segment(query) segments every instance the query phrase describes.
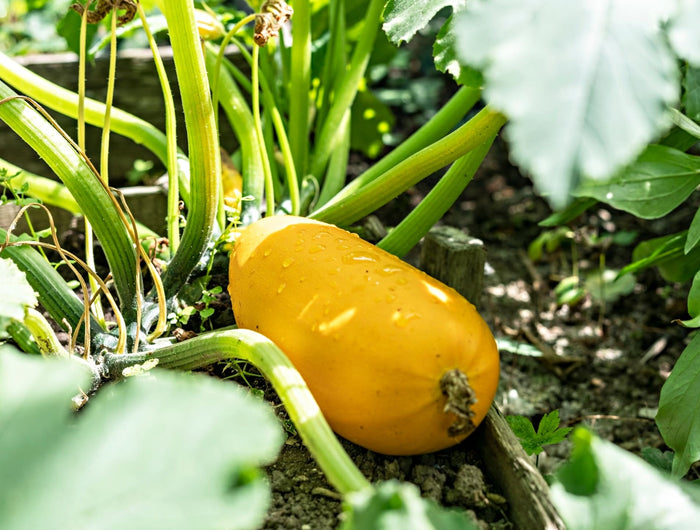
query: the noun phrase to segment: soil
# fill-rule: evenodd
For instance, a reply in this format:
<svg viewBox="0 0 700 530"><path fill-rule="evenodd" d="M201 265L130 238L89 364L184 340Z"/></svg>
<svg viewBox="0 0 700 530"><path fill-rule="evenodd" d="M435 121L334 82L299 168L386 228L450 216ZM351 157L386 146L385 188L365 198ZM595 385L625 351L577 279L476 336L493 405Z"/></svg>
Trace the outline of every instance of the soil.
<svg viewBox="0 0 700 530"><path fill-rule="evenodd" d="M638 454L645 448L667 449L653 420L658 404L660 389L688 340L688 332L672 320L686 318L687 285L666 283L654 269L636 274L630 293L602 304L591 289L576 304L559 304L554 290L561 280L576 273L583 278L606 268L619 270L630 262L635 243L688 227L696 204L656 221L643 221L599 204L570 224L571 238L536 262L527 255L528 246L546 229L537 224L551 213L546 203L533 192L532 184L508 163L504 144L497 143L472 183L440 223L462 229L485 243L487 254L484 292L478 306L497 338L535 347L544 354L538 358L501 349L501 383L495 402L504 415L526 415L536 426L542 415L558 409L563 426L586 425L600 436ZM513 528L507 517L508 503L492 482L469 438L453 448L430 455L397 458L375 454L343 440L344 446L365 475L373 482L393 478L417 483L424 495L444 505L473 512L483 528ZM273 493L272 503L264 528L316 529L335 528L342 518L342 503L292 429L278 459L268 470ZM429 183L410 190L376 214L387 226L404 216L426 193ZM572 447L568 441L548 447L533 461L544 475L552 473L568 456ZM633 245L610 245L611 235L630 232ZM405 258L418 266L419 248ZM268 388L266 394L274 401L274 396ZM697 466L690 474L698 476Z"/></svg>

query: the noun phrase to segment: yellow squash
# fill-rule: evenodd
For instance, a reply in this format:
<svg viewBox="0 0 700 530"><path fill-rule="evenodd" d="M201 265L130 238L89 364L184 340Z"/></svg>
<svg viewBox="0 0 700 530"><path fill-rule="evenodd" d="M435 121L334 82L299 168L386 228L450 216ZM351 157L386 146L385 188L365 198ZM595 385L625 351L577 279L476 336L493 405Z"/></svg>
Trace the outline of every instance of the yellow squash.
<svg viewBox="0 0 700 530"><path fill-rule="evenodd" d="M499 377L499 356L493 336L474 306L452 289L349 232L328 224L292 216L277 216L263 219L242 230L231 256L229 290L238 327L259 331L278 345L298 368L334 432L364 447L383 454L404 455L428 453L454 445L466 437L484 417L494 397Z"/></svg>

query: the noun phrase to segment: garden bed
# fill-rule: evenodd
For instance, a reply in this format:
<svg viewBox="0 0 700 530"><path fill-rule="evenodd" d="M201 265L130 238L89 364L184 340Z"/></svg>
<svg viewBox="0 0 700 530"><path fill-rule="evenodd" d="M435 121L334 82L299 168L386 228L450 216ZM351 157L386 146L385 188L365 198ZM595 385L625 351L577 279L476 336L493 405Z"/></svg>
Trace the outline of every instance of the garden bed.
<svg viewBox="0 0 700 530"><path fill-rule="evenodd" d="M643 223L607 208L594 208L574 226L576 255L572 260L571 246L563 246L534 264L527 255L527 247L544 229L536 224L549 214L545 203L532 192L531 183L507 163L504 148L498 144L473 182L442 222L466 231L485 242L487 253L485 285L480 307L497 338L535 347L541 355L534 357L502 350L502 382L495 402L504 414L521 414L536 422L545 413L558 409L565 425L587 424L599 435L639 454L646 448L665 449L653 420L661 385L685 345L687 332L671 322L687 316L684 301L688 292L680 285L666 285L653 270L642 272L636 280L633 293L601 306L589 294L574 306L557 304L554 287L577 267L584 273L600 268L601 247L588 243L591 230L599 235L624 230L637 232L636 241L666 233L677 226L686 227L694 212L686 209L656 222ZM346 448L365 475L372 481L394 478L415 482L424 494L445 505L472 510L485 525L494 528L509 528L514 522L513 510L530 511L532 503L503 488L503 473L538 468L547 475L569 455L569 443L548 447L537 460L512 453L489 460L490 456L499 454L482 430L455 448L431 455L397 458L380 456L347 443ZM268 468L274 499L268 517L266 528L324 528L336 526L341 513L340 501L291 428L279 461ZM390 226L408 212L426 192L420 185L378 213L383 223ZM630 261L631 247L615 247L606 252L605 267L620 268ZM111 161L133 160L135 156L121 157L119 149L133 150L115 143ZM42 169L18 158L10 161L41 174ZM124 174L129 168L113 167L112 174ZM538 490L536 497L546 505L546 493ZM406 258L417 264L418 251ZM154 80L153 74L141 73L141 78ZM121 66L119 72L139 71ZM127 90L116 91L128 97Z"/></svg>

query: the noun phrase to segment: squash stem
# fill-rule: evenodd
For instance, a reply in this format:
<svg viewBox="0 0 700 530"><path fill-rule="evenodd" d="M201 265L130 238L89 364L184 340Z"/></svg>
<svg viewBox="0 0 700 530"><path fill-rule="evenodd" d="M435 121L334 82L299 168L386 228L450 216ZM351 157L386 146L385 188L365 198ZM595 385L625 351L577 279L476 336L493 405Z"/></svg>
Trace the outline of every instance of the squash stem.
<svg viewBox="0 0 700 530"><path fill-rule="evenodd" d="M352 194L339 200L333 200L308 217L341 226L350 224L387 203L398 195L424 178L473 150L495 135L505 123L506 117L489 107L486 107L466 123L448 135L400 162Z"/></svg>
<svg viewBox="0 0 700 530"><path fill-rule="evenodd" d="M377 243L378 247L397 256L402 257L409 252L432 227L447 211L460 195L473 178L488 152L496 135L472 151L455 161L438 183L414 209L386 236Z"/></svg>
<svg viewBox="0 0 700 530"><path fill-rule="evenodd" d="M229 329L201 335L181 343L167 345L147 353L121 355L107 354L105 358L107 373L118 377L124 368L156 358L160 367L183 370L190 370L203 367L218 361L235 358L249 362L258 368L271 383L286 409L303 441L333 486L344 496L371 487L369 483L344 450L322 414L314 398L300 374L282 351L266 337L251 330Z"/></svg>

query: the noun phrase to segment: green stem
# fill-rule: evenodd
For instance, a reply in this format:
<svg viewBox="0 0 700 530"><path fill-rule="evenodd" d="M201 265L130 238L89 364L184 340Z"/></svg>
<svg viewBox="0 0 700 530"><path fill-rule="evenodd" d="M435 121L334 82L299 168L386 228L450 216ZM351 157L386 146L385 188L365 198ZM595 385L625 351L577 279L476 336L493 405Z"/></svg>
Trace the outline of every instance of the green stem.
<svg viewBox="0 0 700 530"><path fill-rule="evenodd" d="M317 178L321 179L331 154L337 147L342 138L338 138L336 134L341 124L345 114L352 104L372 53L377 32L381 20L381 16L386 0L371 0L362 27L362 31L352 57L348 70L343 77L341 82L335 85L337 89L334 94L334 99L321 129L321 133L316 141L314 154L311 166L311 174Z"/></svg>
<svg viewBox="0 0 700 530"><path fill-rule="evenodd" d="M251 223L259 218L260 206L264 188L263 151L263 146L259 144L252 113L245 98L241 93L228 70L223 68L220 73L217 85L219 94L219 100L240 143L242 163L240 168L243 179L242 195L253 199L242 201L241 222L244 226ZM212 76L216 65L216 52L208 45L205 50L205 57L208 70Z"/></svg>
<svg viewBox="0 0 700 530"><path fill-rule="evenodd" d="M462 87L430 120L378 162L351 182L333 198L331 202L336 202L354 194L359 189L414 154L445 136L453 129L480 98L481 90L469 87Z"/></svg>
<svg viewBox="0 0 700 530"><path fill-rule="evenodd" d="M123 221L122 214L113 196L99 183L99 179L83 157L77 153L72 144L41 114L25 101L13 99L0 105L0 119L4 120L49 166L60 179L64 182L85 215L91 221L96 234L102 245L112 273L123 311L127 315L134 311L137 293L134 280L136 272L136 257L131 237ZM11 98L17 95L0 80L0 99Z"/></svg>
<svg viewBox="0 0 700 530"><path fill-rule="evenodd" d="M15 320L11 320L7 326L7 332L20 350L26 353L36 355L41 355L42 352L28 328L21 322L16 320Z"/></svg>
<svg viewBox="0 0 700 530"><path fill-rule="evenodd" d="M78 120L79 110L79 95L53 83L15 62L6 55L0 52L0 79L44 106ZM112 114L112 131L129 138L136 143L143 145L153 153L164 165L168 166L168 144L166 136L151 124L142 119L114 107ZM105 106L98 101L86 98L84 112L85 122L98 127L103 126ZM178 152L178 161L180 181L180 194L185 202L189 203L188 161L184 154Z"/></svg>
<svg viewBox="0 0 700 530"><path fill-rule="evenodd" d="M157 44L148 24L147 18L141 3L138 2L138 12L154 58L154 62L164 98L167 151L168 192L167 203L167 216L166 221L170 255L177 251L180 243L180 232L179 228L180 212L179 204L180 198L176 114L174 100L165 68Z"/></svg>
<svg viewBox="0 0 700 530"><path fill-rule="evenodd" d="M191 198L186 225L178 252L174 256L163 276L163 284L167 298L179 291L203 255L211 239L215 225L221 175L218 137L202 48L196 27L193 2L185 0L172 0L165 4L165 14L168 25L188 136L188 149L190 160L190 174Z"/></svg>
<svg viewBox="0 0 700 530"><path fill-rule="evenodd" d="M506 118L498 112L486 107L465 124L447 136L394 166L379 177L373 180L351 195L340 200L329 203L312 214L312 218L339 225L348 225L382 206L416 183L474 149L496 134L499 129L505 124Z"/></svg>
<svg viewBox="0 0 700 530"><path fill-rule="evenodd" d="M159 359L159 367L183 370L191 370L209 365L215 362L232 358L244 360L256 366L272 384L305 444L333 486L343 495L372 487L344 450L330 428L302 377L282 351L267 338L251 330L229 329L202 335L178 344L163 346L149 353L120 355L108 354L104 359L109 374L121 374L123 368L155 358Z"/></svg>
<svg viewBox="0 0 700 530"><path fill-rule="evenodd" d="M255 127L255 131L259 145L264 147L265 143L260 113L260 106L259 97L260 93L259 76L259 53L260 47L254 44L253 51L252 78L252 108ZM274 185L267 150L263 150L262 155L265 188L266 208L266 216L271 216L275 214L275 200Z"/></svg>
<svg viewBox="0 0 700 530"><path fill-rule="evenodd" d="M40 350L43 355L68 358L70 354L61 344L48 321L44 317L41 313L33 309L27 309L23 322L34 338Z"/></svg>
<svg viewBox="0 0 700 530"><path fill-rule="evenodd" d="M310 98L309 94L311 79L311 9L309 0L299 0L294 2L294 14L292 20L292 40L289 88L289 137L292 156L295 164L296 174L302 176L306 175L309 150L309 114Z"/></svg>
<svg viewBox="0 0 700 530"><path fill-rule="evenodd" d="M275 95L272 86L267 80L267 76L262 75L262 66L260 62L261 56L259 56L259 81L265 110L270 114L277 138L279 147L283 157L285 170L285 177L291 205L291 214L298 215L301 209L300 186L289 138L284 120L275 100ZM241 84L243 74L228 61L227 66L232 75L238 74L235 81ZM250 65L252 71L253 58L245 48L240 47L242 55ZM252 85L249 90L252 94ZM239 46L238 41L233 41Z"/></svg>
<svg viewBox="0 0 700 530"><path fill-rule="evenodd" d="M390 253L402 257L410 251L430 229L447 211L458 198L466 187L470 183L489 150L495 137L494 136L464 156L456 160L434 188L427 195L416 208L380 241L377 246Z"/></svg>

